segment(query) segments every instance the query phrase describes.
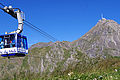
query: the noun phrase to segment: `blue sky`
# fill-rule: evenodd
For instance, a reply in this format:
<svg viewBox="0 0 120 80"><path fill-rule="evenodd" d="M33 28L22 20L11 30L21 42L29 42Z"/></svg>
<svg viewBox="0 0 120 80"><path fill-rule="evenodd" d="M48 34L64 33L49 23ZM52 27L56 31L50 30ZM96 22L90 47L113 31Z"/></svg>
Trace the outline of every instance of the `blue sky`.
<svg viewBox="0 0 120 80"><path fill-rule="evenodd" d="M120 23L120 9L119 11L120 5L119 6L120 0L0 0L0 2L8 6L11 5L14 7L18 7L19 8L25 13L26 17L25 19L38 27L44 31L45 31L56 38L61 41L71 41L69 42L76 40L86 33L87 32L97 23L100 18L101 20L101 14L103 14L106 19L110 19L114 20L119 23ZM0 34L4 34L4 32L9 32L14 30L17 29L17 21L13 18L7 14L2 11L0 11ZM29 47L30 46L38 42L49 42L49 40L41 36L40 35L39 33L32 29L24 25L24 29L22 34L27 36L28 38Z"/></svg>

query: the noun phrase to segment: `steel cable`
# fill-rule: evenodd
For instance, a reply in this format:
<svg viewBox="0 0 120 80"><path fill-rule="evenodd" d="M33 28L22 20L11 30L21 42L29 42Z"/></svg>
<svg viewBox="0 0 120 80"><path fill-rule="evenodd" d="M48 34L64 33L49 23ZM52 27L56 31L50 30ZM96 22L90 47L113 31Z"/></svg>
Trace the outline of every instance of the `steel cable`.
<svg viewBox="0 0 120 80"><path fill-rule="evenodd" d="M53 41L60 41L47 33L47 32L44 31L27 21L24 22L25 24L27 23L27 26L29 24L30 27L31 27L42 34L41 34L51 39L51 40L53 40ZM27 22L25 23L25 22Z"/></svg>
<svg viewBox="0 0 120 80"><path fill-rule="evenodd" d="M54 41L54 40L51 39L46 36L41 32L37 29L24 22L25 25L39 32L41 36L42 36L50 40L51 42L51 40Z"/></svg>
<svg viewBox="0 0 120 80"><path fill-rule="evenodd" d="M5 4L4 6L1 2L0 5L3 5L1 6L5 7Z"/></svg>

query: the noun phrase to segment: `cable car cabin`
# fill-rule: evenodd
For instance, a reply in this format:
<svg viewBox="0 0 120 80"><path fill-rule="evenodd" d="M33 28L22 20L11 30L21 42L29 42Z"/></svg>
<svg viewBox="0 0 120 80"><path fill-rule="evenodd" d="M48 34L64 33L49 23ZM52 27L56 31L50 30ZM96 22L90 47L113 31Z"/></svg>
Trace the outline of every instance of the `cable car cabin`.
<svg viewBox="0 0 120 80"><path fill-rule="evenodd" d="M14 57L24 57L27 53L28 55L28 49L27 40L26 36L22 36L21 34L13 33L15 34L10 34L0 35L0 55L3 57L9 57L7 58Z"/></svg>

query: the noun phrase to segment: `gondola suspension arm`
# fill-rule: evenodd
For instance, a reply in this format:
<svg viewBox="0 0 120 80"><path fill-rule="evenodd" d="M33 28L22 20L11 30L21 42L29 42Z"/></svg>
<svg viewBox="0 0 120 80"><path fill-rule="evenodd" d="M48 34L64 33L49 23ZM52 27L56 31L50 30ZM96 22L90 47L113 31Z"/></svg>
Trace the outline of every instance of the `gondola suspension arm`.
<svg viewBox="0 0 120 80"><path fill-rule="evenodd" d="M8 34L15 33L20 34L23 30L23 20L24 20L22 16L22 11L18 8L12 8L12 6L6 7L8 6L4 6L4 8L2 8L3 11L9 14L13 17L18 20L18 29L15 31L9 33L5 33ZM15 10L16 10L16 11L15 12Z"/></svg>

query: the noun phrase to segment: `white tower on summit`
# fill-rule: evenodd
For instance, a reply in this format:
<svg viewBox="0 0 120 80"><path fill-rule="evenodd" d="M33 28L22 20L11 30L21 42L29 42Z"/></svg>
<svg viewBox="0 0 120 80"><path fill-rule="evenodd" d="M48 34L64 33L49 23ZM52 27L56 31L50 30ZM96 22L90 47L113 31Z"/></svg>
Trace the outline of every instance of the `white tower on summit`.
<svg viewBox="0 0 120 80"><path fill-rule="evenodd" d="M101 16L102 20L106 20L103 16L103 14L101 14Z"/></svg>

